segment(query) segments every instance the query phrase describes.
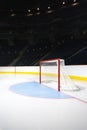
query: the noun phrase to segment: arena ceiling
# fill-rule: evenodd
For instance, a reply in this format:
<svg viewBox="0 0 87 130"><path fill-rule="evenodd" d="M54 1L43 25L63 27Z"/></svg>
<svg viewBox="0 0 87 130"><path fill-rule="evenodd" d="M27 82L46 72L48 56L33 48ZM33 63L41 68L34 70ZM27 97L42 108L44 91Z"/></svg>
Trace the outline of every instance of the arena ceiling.
<svg viewBox="0 0 87 130"><path fill-rule="evenodd" d="M21 39L30 41L34 38L35 39L45 38L49 37L51 39L49 40L55 41L55 39L59 40L69 36L70 36L72 40L73 37L79 38L78 37L80 38L84 36L86 37L87 35L87 0L1 0L0 5L0 40L8 40Z"/></svg>

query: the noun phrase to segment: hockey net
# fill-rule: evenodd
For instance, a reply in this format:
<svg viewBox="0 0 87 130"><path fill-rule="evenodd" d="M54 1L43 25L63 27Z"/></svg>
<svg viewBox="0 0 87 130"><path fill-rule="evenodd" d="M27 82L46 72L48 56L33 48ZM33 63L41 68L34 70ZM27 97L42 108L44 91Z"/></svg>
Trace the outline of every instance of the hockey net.
<svg viewBox="0 0 87 130"><path fill-rule="evenodd" d="M46 60L40 61L40 79L39 77L40 83L41 83L46 85L59 91L62 90L67 90L72 91L79 90L79 88L77 87L69 76L66 69L64 60L62 59L57 58L57 59Z"/></svg>

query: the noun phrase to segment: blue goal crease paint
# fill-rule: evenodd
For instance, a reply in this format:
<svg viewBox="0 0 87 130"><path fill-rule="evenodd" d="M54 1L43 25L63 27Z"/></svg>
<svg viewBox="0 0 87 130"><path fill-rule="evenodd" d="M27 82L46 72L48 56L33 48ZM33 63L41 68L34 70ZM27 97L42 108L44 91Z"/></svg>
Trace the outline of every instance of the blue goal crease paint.
<svg viewBox="0 0 87 130"><path fill-rule="evenodd" d="M25 96L29 96L41 98L51 98L58 99L56 98L60 99L71 98L71 96L67 95L57 91L58 90L55 90L51 88L47 87L44 85L40 84L36 82L23 82L25 83L21 83L11 86L10 90L18 94L25 95Z"/></svg>

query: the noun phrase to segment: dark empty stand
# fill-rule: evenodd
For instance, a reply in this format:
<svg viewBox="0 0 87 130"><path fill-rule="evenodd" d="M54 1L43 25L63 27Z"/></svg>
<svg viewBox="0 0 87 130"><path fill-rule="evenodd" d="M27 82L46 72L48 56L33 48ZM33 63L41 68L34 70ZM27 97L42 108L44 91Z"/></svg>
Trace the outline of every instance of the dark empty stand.
<svg viewBox="0 0 87 130"><path fill-rule="evenodd" d="M70 65L81 64L87 64L87 59L86 61L87 53L87 47L85 42L76 40L71 40L73 41L68 40L63 42L53 43L52 45L49 40L46 42L38 42L37 44L31 45L28 43L13 43L11 44L7 43L5 44L1 43L0 46L0 66L30 66L39 65L39 61L42 60L48 59L57 58L65 59L65 63ZM82 44L80 43L78 42L82 42Z"/></svg>

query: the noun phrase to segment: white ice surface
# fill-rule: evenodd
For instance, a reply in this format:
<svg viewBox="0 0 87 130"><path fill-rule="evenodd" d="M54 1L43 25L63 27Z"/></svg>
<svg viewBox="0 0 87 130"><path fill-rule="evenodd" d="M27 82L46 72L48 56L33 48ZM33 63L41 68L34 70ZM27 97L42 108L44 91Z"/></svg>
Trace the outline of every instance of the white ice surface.
<svg viewBox="0 0 87 130"><path fill-rule="evenodd" d="M7 77L7 76L0 79L0 126L1 130L87 130L87 103L80 101L74 98L66 99L44 99L31 97L20 95L17 94L11 91L10 92L10 87L15 84L18 83L29 81L30 81L34 78L30 77ZM84 85L82 90L77 92L64 92L67 93L83 100L87 101L87 92L86 85Z"/></svg>

